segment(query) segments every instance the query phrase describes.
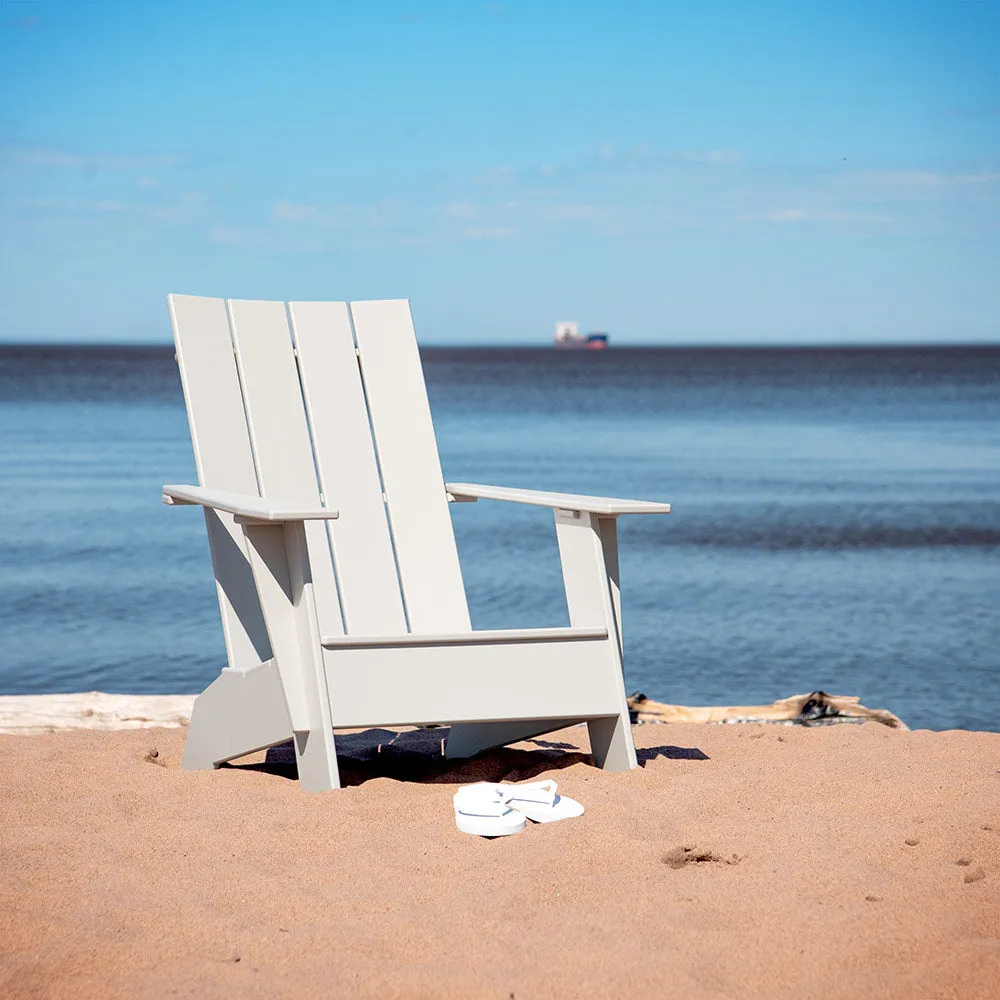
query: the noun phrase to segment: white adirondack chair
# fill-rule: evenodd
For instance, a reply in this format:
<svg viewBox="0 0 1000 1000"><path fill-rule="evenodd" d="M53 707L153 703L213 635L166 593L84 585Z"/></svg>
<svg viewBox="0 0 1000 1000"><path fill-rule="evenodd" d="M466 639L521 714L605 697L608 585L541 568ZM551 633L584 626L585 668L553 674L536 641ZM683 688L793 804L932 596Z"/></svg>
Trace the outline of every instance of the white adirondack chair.
<svg viewBox="0 0 1000 1000"><path fill-rule="evenodd" d="M445 754L459 758L586 720L595 763L615 771L637 766L623 682L616 518L624 513L668 513L666 504L444 482L409 307L406 300L285 304L172 295L168 298L200 486L164 485L163 502L204 507L229 663L195 702L182 766L203 769L293 739L301 786L318 791L339 787L334 728L451 723ZM567 628L472 631L447 502L480 498L505 500L553 508L571 625Z"/></svg>

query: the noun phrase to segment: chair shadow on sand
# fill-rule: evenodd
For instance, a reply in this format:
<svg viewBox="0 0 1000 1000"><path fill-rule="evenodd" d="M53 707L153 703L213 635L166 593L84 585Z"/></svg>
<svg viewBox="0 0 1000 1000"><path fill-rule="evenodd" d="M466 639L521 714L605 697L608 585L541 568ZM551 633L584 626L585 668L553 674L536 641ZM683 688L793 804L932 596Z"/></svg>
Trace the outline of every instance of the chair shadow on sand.
<svg viewBox="0 0 1000 1000"><path fill-rule="evenodd" d="M477 781L506 782L528 781L546 772L563 769L578 763L592 764L591 755L576 744L536 739L524 741L538 748L529 750L511 746L493 750L472 758L448 759L444 757L444 746L448 733L447 727L399 731L377 728L355 733L338 733L336 742L341 781L344 786L357 786L372 778L386 777L397 781L450 784L463 784ZM293 780L298 779L293 744L289 742L268 749L263 762L242 764L234 761L223 767L267 773ZM636 748L640 767L659 757L675 760L708 760L708 756L699 749L664 745L651 748Z"/></svg>

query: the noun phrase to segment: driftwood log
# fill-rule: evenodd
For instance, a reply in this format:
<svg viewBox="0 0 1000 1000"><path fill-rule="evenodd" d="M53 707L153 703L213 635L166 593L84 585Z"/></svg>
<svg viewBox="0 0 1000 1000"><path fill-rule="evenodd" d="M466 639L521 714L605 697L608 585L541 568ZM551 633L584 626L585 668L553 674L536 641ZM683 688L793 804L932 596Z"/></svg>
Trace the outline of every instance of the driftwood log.
<svg viewBox="0 0 1000 1000"><path fill-rule="evenodd" d="M849 723L876 722L895 729L908 730L908 726L894 714L886 710L873 710L861 705L858 697L830 695L822 691L814 691L808 694L788 697L768 705L746 706L682 706L655 702L638 691L627 699L633 723L687 722L692 723L768 723L809 726Z"/></svg>
<svg viewBox="0 0 1000 1000"><path fill-rule="evenodd" d="M189 722L194 696L129 695L90 692L86 693L23 696L0 696L0 733L28 735L74 729L118 730L123 729L184 726ZM722 706L690 707L655 702L638 692L627 699L633 723L687 722L706 723L762 722L779 724L818 725L872 721L901 730L909 729L896 715L884 710L871 710L861 705L857 697L835 696L816 691L806 695L795 696L761 706Z"/></svg>
<svg viewBox="0 0 1000 1000"><path fill-rule="evenodd" d="M189 723L194 695L145 695L115 694L93 691L76 693L12 696L0 696L0 734L33 735L75 729L87 729L108 731L160 727L175 728Z"/></svg>

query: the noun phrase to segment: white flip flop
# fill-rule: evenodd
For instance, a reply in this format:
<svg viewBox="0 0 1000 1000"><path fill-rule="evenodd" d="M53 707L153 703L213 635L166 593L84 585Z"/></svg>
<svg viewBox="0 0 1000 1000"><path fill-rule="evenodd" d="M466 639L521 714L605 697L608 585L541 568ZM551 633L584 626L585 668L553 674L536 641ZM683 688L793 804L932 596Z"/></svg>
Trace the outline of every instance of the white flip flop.
<svg viewBox="0 0 1000 1000"><path fill-rule="evenodd" d="M585 810L582 804L571 798L558 794L556 781L549 779L543 781L518 785L499 785L501 799L534 822L545 823L581 816Z"/></svg>
<svg viewBox="0 0 1000 1000"><path fill-rule="evenodd" d="M462 832L491 838L515 834L524 830L526 823L524 814L510 807L499 792L500 786L485 782L460 787L453 797L457 827Z"/></svg>

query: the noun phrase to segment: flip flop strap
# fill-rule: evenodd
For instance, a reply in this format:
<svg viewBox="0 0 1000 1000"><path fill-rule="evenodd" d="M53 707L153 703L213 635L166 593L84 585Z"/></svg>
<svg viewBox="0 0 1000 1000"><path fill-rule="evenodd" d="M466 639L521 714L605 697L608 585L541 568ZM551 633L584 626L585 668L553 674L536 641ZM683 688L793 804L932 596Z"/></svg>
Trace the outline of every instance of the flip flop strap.
<svg viewBox="0 0 1000 1000"><path fill-rule="evenodd" d="M513 805L518 801L529 803L552 806L558 797L557 792L557 783L553 780L549 779L544 781L513 786L500 786L500 793L504 801Z"/></svg>
<svg viewBox="0 0 1000 1000"><path fill-rule="evenodd" d="M510 810L508 803L499 792L499 786L485 784L476 786L467 786L459 789L453 797L455 808L465 814L496 817L502 816Z"/></svg>
<svg viewBox="0 0 1000 1000"><path fill-rule="evenodd" d="M511 808L516 809L519 802L552 807L558 799L557 785L554 780L548 779L543 781L518 785L500 785L484 783L461 787L454 795L455 808L467 814L487 816L502 816Z"/></svg>

